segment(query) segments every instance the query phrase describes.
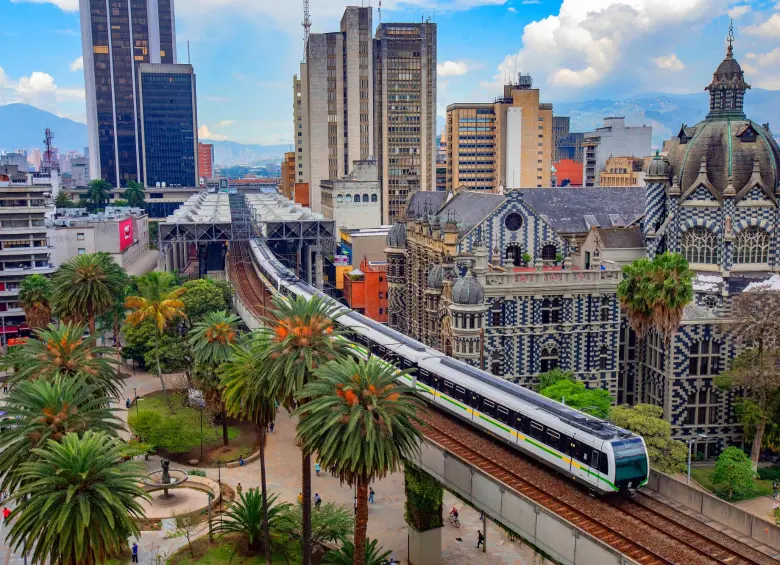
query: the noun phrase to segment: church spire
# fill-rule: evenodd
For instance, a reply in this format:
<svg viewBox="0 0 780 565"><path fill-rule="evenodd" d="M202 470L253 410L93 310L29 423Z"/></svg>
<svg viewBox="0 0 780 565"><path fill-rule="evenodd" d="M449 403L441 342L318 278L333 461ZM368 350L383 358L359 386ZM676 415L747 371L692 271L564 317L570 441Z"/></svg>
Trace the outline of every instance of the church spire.
<svg viewBox="0 0 780 565"><path fill-rule="evenodd" d="M735 39L734 32L733 23L733 19L730 20L729 31L727 37L728 45L726 59L733 59L733 43Z"/></svg>
<svg viewBox="0 0 780 565"><path fill-rule="evenodd" d="M744 81L744 74L738 62L733 56L733 43L735 39L733 21L731 21L727 38L728 45L726 55L713 75L711 83L705 88L710 94L710 109L708 119L729 118L745 119L743 108L745 91L751 87Z"/></svg>

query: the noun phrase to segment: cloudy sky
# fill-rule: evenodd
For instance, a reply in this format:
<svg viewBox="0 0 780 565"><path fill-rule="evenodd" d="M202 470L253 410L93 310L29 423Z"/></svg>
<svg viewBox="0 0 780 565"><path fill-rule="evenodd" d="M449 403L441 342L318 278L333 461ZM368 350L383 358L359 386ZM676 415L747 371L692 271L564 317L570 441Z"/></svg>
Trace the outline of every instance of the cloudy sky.
<svg viewBox="0 0 780 565"><path fill-rule="evenodd" d="M729 17L734 18L737 38L735 52L753 86L780 90L780 0L383 0L383 21L417 21L429 17L438 24L439 89L438 110L441 116L449 102L489 101L499 95L505 77L530 71L546 102L597 99L618 99L644 92L697 92L707 84L722 55ZM186 62L188 39L198 82L199 120L202 135L248 143L277 144L292 140L292 75L297 72L302 50L302 0L176 0L179 62ZM79 121L85 121L78 0L0 0L0 104L22 101ZM345 6L361 0L312 0L312 32L335 31ZM378 0L362 0L367 5L377 5Z"/></svg>

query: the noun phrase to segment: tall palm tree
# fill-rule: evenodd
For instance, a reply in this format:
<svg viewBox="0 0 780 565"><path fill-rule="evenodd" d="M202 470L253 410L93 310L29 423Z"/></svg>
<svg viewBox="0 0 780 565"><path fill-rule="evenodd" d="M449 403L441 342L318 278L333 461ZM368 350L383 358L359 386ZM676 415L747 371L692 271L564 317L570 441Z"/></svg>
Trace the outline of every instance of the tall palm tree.
<svg viewBox="0 0 780 565"><path fill-rule="evenodd" d="M70 323L57 326L50 324L46 330L37 330L34 334L35 338L14 348L13 352L5 356L0 365L7 369L11 367L16 369L8 381L13 385L27 381L36 380L52 381L58 377L69 378L82 378L87 386L95 386L100 396L118 398L121 388L121 376L117 368L118 361L113 357L113 349L95 346L96 338L92 336L84 338L84 326Z"/></svg>
<svg viewBox="0 0 780 565"><path fill-rule="evenodd" d="M354 565L365 565L365 550L368 515L368 491L370 483L400 469L404 460L419 452L420 431L414 424L422 424L416 412L423 405L413 394L412 388L396 384L396 368L372 356L368 361L357 361L353 358L327 364L316 371L316 379L308 383L299 395L310 400L294 412L300 418L297 428L298 436L305 451L311 453L316 452L319 460L326 468L334 468L341 481L356 487L357 505L354 539L355 546Z"/></svg>
<svg viewBox="0 0 780 565"><path fill-rule="evenodd" d="M220 365L228 361L231 357L233 348L238 334L237 329L240 319L226 311L208 312L202 320L194 325L189 332L189 342L195 361L200 369L201 373L207 375L202 384L212 401L220 403L223 434L223 445L228 446L228 432L226 408L219 392L219 382L216 372Z"/></svg>
<svg viewBox="0 0 780 565"><path fill-rule="evenodd" d="M47 561L61 565L96 565L126 549L128 537L141 535L136 520L145 514L137 499L149 497L140 485L145 470L139 462L122 462L122 444L107 434L88 431L82 436L72 433L64 437L61 443L50 439L43 448L33 449L37 459L22 464L19 469L26 481L13 498L17 505L10 515L11 527L6 540L16 550L31 551L31 564L36 565Z"/></svg>
<svg viewBox="0 0 780 565"><path fill-rule="evenodd" d="M83 434L88 428L95 432L102 431L114 436L123 426L122 422L115 414L118 410L109 407L113 399L101 395L99 387L85 383L84 379L58 376L53 380L28 380L20 382L13 388L10 395L0 405L5 418L12 418L15 424L0 431L0 472L3 476L1 489L13 493L25 477L15 472L23 462L31 459L32 449L42 446L50 439L60 442L68 433Z"/></svg>
<svg viewBox="0 0 780 565"><path fill-rule="evenodd" d="M263 533L265 549L266 563L270 565L271 561L270 544L270 522L265 501L268 500L265 453L267 442L267 427L275 420L276 412L275 392L272 388L265 369L267 362L266 356L267 348L260 337L253 341L243 340L235 345L230 360L223 364L219 370L222 397L227 411L231 416L246 418L255 423L260 440L259 444L261 480L261 493L264 506L262 510Z"/></svg>
<svg viewBox="0 0 780 565"><path fill-rule="evenodd" d="M72 208L75 204L69 195L65 192L61 190L57 195L55 199L55 208Z"/></svg>
<svg viewBox="0 0 780 565"><path fill-rule="evenodd" d="M667 252L656 256L653 260L643 258L623 267L623 279L618 286L617 291L618 300L628 319L630 325L641 340L650 329L655 329L667 343L679 327L685 306L693 300L693 289L692 285L694 274L690 269L687 260L679 254Z"/></svg>
<svg viewBox="0 0 780 565"><path fill-rule="evenodd" d="M121 294L127 286L128 280L126 273L107 252L98 252L90 254L78 255L62 265L52 278L54 311L62 318L78 322L87 322L92 336L96 331L96 318L108 310L115 303L115 297Z"/></svg>
<svg viewBox="0 0 780 565"><path fill-rule="evenodd" d="M86 195L88 200L93 208L93 209L102 208L109 199L113 187L106 181L102 179L95 179L90 181Z"/></svg>
<svg viewBox="0 0 780 565"><path fill-rule="evenodd" d="M276 391L281 401L289 408L307 402L307 397L299 395L305 385L314 379L314 370L334 359L346 357L351 351L335 326L341 306L317 295L310 300L300 297L287 299L277 294L273 299L273 307L270 312L271 316L261 331L267 348L267 370L272 390ZM302 452L302 484L303 506L302 551L303 565L311 565L312 542L311 533L311 452L304 448Z"/></svg>
<svg viewBox="0 0 780 565"><path fill-rule="evenodd" d="M32 330L46 327L51 322L52 306L51 308L52 285L50 279L38 274L34 274L23 279L20 286L19 301L25 312L26 319L29 326Z"/></svg>
<svg viewBox="0 0 780 565"><path fill-rule="evenodd" d="M143 185L134 181L128 181L128 187L124 192L123 196L131 207L143 207L145 203L145 194Z"/></svg>
<svg viewBox="0 0 780 565"><path fill-rule="evenodd" d="M175 278L168 272L153 272L136 280L139 296L128 296L125 301L125 307L131 311L126 320L129 325L137 326L146 320L153 320L156 329L155 340L155 347L157 370L163 393L167 394L165 384L160 365L159 345L163 333L170 323L177 319L187 319L183 310L184 304L180 298L187 290L181 287L175 287Z"/></svg>
<svg viewBox="0 0 780 565"><path fill-rule="evenodd" d="M256 489L250 489L245 493L240 493L238 498L225 513L216 529L220 536L232 533L238 534L246 538L251 549L257 550L261 545L265 546L266 555L270 554L270 542L268 538L262 539L258 526L261 521L261 511L267 515L266 519L274 529L283 530L288 528L288 522L289 510L292 505L288 503L277 503L278 494L271 494L266 502L265 496Z"/></svg>

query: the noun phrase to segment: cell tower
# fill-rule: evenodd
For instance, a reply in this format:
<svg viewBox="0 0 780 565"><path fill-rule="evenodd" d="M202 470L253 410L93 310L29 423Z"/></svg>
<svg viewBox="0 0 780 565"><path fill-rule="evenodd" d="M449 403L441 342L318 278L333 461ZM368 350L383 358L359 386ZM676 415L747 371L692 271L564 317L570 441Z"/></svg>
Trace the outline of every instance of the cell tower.
<svg viewBox="0 0 780 565"><path fill-rule="evenodd" d="M44 156L44 161L49 167L54 168L58 168L59 164L53 158L52 144L53 136L52 132L48 127L45 131L45 137L44 142L46 149Z"/></svg>
<svg viewBox="0 0 780 565"><path fill-rule="evenodd" d="M378 17L379 23L381 26L382 20L382 2L383 1L379 0L378 7Z"/></svg>
<svg viewBox="0 0 780 565"><path fill-rule="evenodd" d="M303 0L304 18L302 24L304 29L303 50L303 62L306 63L307 61L307 48L310 30L311 26L309 0Z"/></svg>

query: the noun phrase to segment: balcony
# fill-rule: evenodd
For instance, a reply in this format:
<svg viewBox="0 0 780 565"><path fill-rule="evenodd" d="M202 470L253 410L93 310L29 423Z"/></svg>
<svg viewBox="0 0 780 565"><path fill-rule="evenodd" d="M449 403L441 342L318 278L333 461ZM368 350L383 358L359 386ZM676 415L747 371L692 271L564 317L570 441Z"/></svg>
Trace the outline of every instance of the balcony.
<svg viewBox="0 0 780 565"><path fill-rule="evenodd" d="M27 255L31 255L50 254L53 247L48 245L46 246L35 246L0 248L0 257L4 256Z"/></svg>
<svg viewBox="0 0 780 565"><path fill-rule="evenodd" d="M591 290L595 288L614 292L621 279L621 270L616 269L612 270L575 270L554 270L500 273L502 272L491 272L486 275L486 294L491 295L498 293L505 294L510 286L515 291L519 291L525 294L547 294L561 292L575 292L586 289ZM499 289L494 287L504 287Z"/></svg>

